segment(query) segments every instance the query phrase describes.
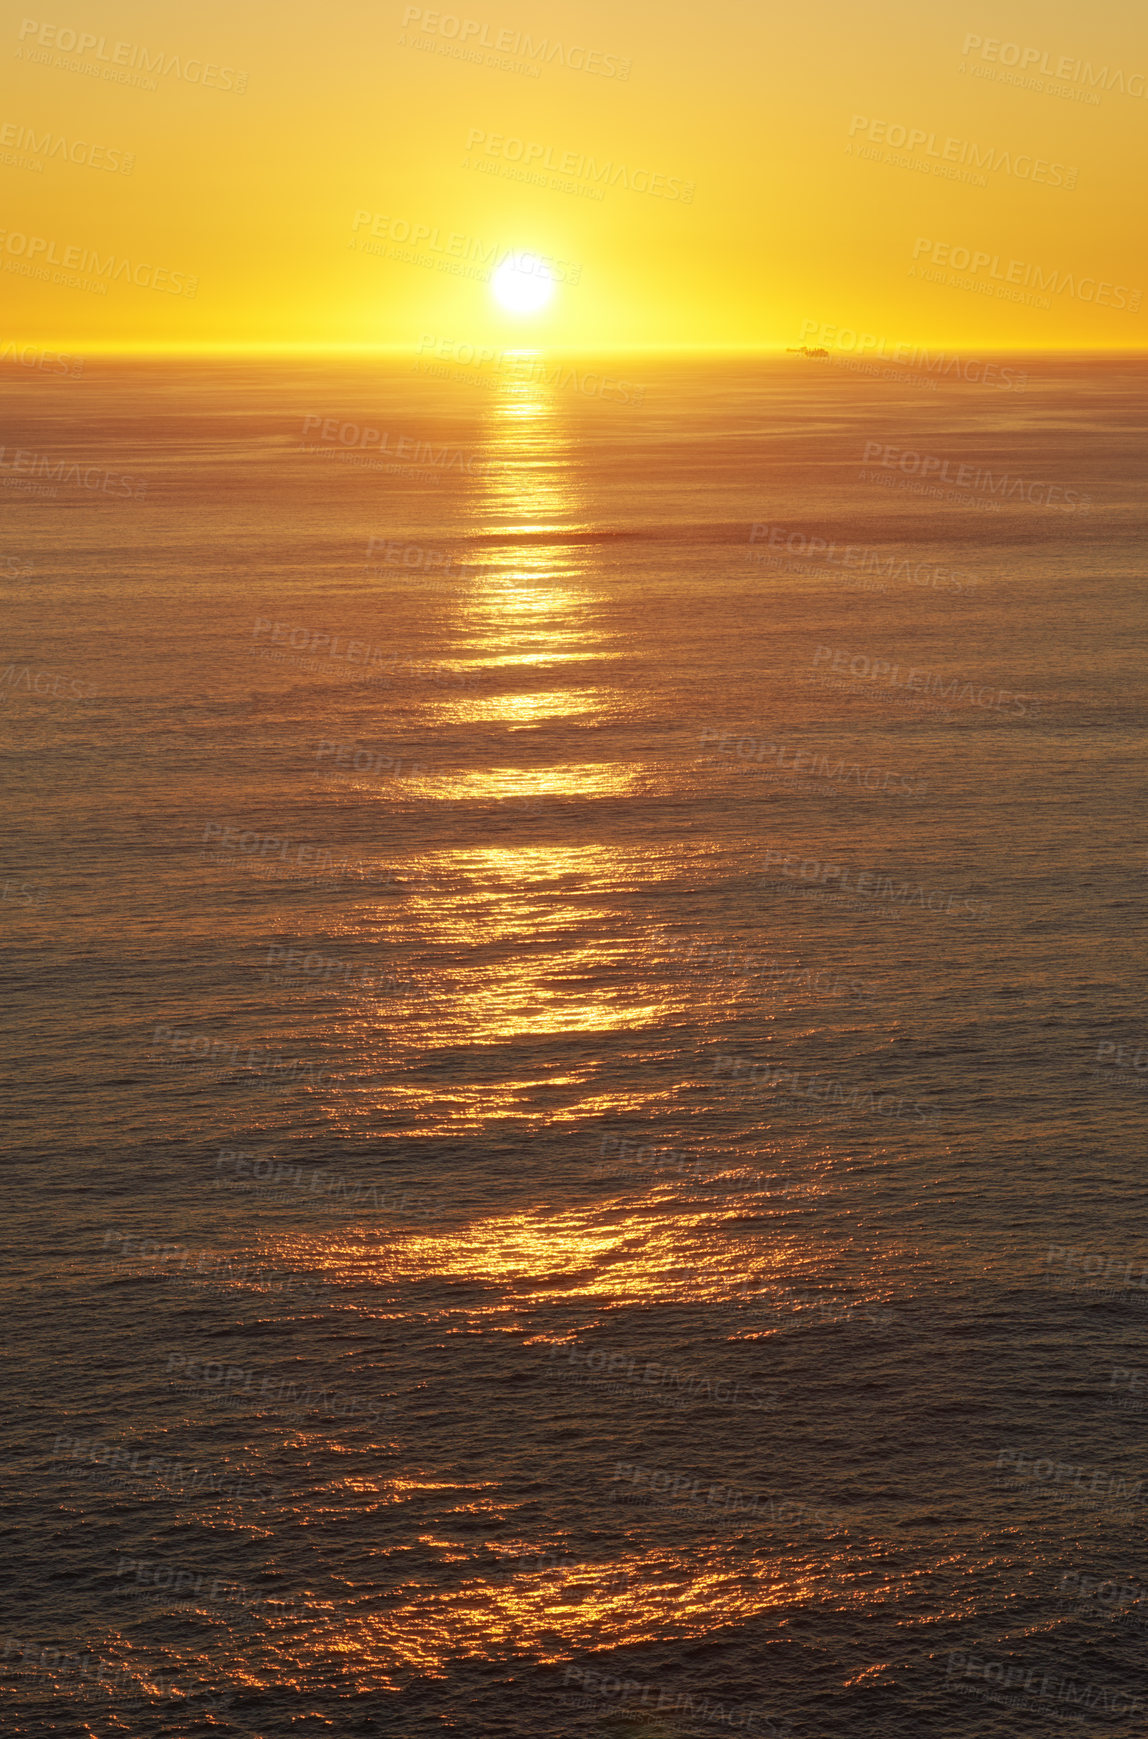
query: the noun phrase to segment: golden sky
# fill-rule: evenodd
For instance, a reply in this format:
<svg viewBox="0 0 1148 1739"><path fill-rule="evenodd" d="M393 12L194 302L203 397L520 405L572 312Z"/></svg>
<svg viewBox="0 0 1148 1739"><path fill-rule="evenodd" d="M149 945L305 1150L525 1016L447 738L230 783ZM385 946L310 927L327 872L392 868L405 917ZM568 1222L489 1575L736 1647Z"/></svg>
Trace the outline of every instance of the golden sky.
<svg viewBox="0 0 1148 1739"><path fill-rule="evenodd" d="M69 348L228 345L523 345L585 350L655 346L769 348L804 343L870 351L904 342L1006 348L1143 348L1147 234L1140 218L1148 115L1148 10L1125 0L1090 9L1055 0L1000 6L858 0L720 0L710 7L640 0L619 8L599 0L468 0L456 13L382 0L250 0L244 5L82 0L65 14L13 11L0 39L7 79L0 123L5 339ZM518 275L550 300L533 314L500 307L488 278L509 252Z"/></svg>

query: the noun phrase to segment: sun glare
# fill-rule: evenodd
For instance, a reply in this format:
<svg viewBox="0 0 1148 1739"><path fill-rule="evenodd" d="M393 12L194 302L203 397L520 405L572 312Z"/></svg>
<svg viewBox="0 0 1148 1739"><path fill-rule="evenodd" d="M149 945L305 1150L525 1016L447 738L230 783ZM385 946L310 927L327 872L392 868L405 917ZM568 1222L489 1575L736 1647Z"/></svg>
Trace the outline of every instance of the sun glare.
<svg viewBox="0 0 1148 1739"><path fill-rule="evenodd" d="M543 274L541 270L525 268L511 255L496 270L491 281L492 293L503 308L514 313L536 313L550 302L553 292L553 279ZM533 260L536 256L522 255L522 261Z"/></svg>

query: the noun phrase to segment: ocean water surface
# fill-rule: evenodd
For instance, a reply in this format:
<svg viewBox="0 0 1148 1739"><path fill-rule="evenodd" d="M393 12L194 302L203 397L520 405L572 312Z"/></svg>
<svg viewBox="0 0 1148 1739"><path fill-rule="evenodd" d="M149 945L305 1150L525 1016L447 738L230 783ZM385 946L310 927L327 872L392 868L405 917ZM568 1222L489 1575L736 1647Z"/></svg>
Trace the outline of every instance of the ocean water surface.
<svg viewBox="0 0 1148 1739"><path fill-rule="evenodd" d="M13 1377L4 1426L13 1539L3 1658L4 1732L23 1736L552 1735L982 1736L1143 1731L1148 1242L1143 1193L1148 1027L1143 998L1143 361L1030 357L1023 391L916 373L858 375L821 358L626 360L627 400L524 356L496 371L433 373L399 360L89 361L79 379L9 372L0 572L9 629L0 677L9 821L2 863L11 1063L5 1129Z"/></svg>

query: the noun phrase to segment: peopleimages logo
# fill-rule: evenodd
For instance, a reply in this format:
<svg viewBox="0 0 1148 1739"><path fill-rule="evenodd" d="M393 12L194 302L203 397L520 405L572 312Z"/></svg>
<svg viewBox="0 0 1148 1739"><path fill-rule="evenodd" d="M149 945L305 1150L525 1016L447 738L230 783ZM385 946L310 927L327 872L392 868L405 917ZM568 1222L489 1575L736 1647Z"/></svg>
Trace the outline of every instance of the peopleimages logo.
<svg viewBox="0 0 1148 1739"><path fill-rule="evenodd" d="M553 145L471 128L468 133L466 148L468 154L481 144L484 156L516 164L521 162L526 170L533 167L613 187L620 185L625 189L685 203L692 203L695 187L695 182L643 168L636 168L609 158L599 159L584 152L569 150L562 153L560 162L555 161L559 148Z"/></svg>
<svg viewBox="0 0 1148 1739"><path fill-rule="evenodd" d="M480 578L482 570L475 565L458 561L447 552L380 536L371 535L366 550L368 571L379 572L384 565L399 566L409 569L421 568L428 574L438 570L443 575L463 582Z"/></svg>
<svg viewBox="0 0 1148 1739"><path fill-rule="evenodd" d="M10 340L0 348L0 362L8 360L23 367L43 372L64 373L78 378L84 371L84 358L73 354L46 350L40 346L27 344L19 345Z"/></svg>
<svg viewBox="0 0 1148 1739"><path fill-rule="evenodd" d="M20 448L10 451L6 444L0 444L0 470L10 470L19 474L45 478L52 483L74 484L89 490L115 496L142 497L147 492L147 481L127 474L122 474L97 465L82 464Z"/></svg>
<svg viewBox="0 0 1148 1739"><path fill-rule="evenodd" d="M564 261L453 231L440 243L441 227L358 208L352 223L352 246L357 244L361 251L370 251L370 238L400 244L409 243L412 250L422 246L429 250L425 256L410 254L410 261L432 260L437 268L464 275L477 273L485 283L490 273L510 262L512 271L574 286L581 280L581 263ZM356 233L369 224L369 237L361 237Z"/></svg>
<svg viewBox="0 0 1148 1739"><path fill-rule="evenodd" d="M810 775L847 785L851 779L856 790L886 791L899 786L901 794L923 797L930 789L927 781L886 769L846 762L843 754L832 760L833 750L826 754L817 749L806 749L794 744L779 743L747 733L737 735L735 730L707 726L702 731L698 746L702 748L716 744L714 755L736 755L739 759L762 763L772 759L780 771L791 777Z"/></svg>
<svg viewBox="0 0 1148 1739"><path fill-rule="evenodd" d="M1017 300L1022 300L1027 289L1071 297L1097 306L1139 312L1143 291L1086 275L1078 277L1077 273L1058 267L1044 267L1011 258L1003 272L999 270L1001 255L919 236L914 244L912 257L915 262L927 253L930 265L966 272L975 278L986 268L988 277L997 281L1002 295L1015 286Z"/></svg>
<svg viewBox="0 0 1148 1739"><path fill-rule="evenodd" d="M383 1409L373 1398L366 1400L329 1387L326 1382L315 1384L309 1379L301 1390L291 1377L262 1372L254 1368L227 1365L221 1360L207 1360L180 1352L173 1352L168 1357L166 1371L179 1373L174 1386L199 1391L200 1397L214 1398L212 1391L217 1390L230 1397L252 1396L259 1403L280 1404L293 1410L315 1409L342 1417L361 1414L377 1421ZM259 1387L253 1390L253 1380L259 1378Z"/></svg>
<svg viewBox="0 0 1148 1739"><path fill-rule="evenodd" d="M779 550L788 556L834 564L878 574L885 580L898 580L922 588L972 592L979 582L966 574L933 562L903 558L882 548L853 544L841 545L824 537L762 522L753 522L748 540L749 545L764 544L764 550L750 552L754 559L761 560L767 549Z"/></svg>
<svg viewBox="0 0 1148 1739"><path fill-rule="evenodd" d="M113 1472L161 1479L183 1492L216 1494L239 1497L250 1496L258 1500L275 1499L283 1493L283 1485L265 1485L229 1471L222 1474L197 1468L176 1458L150 1456L141 1467L141 1458L147 1453L140 1449L132 1453L94 1437L82 1438L60 1433L55 1436L52 1453L54 1458L84 1461L107 1467Z"/></svg>
<svg viewBox="0 0 1148 1739"><path fill-rule="evenodd" d="M966 381L1007 390L1024 390L1029 378L1027 372L941 350L931 351L920 345L889 341L885 337L807 318L802 321L800 340L801 347L812 337L819 346L831 345L849 354L919 369L927 373L948 376L954 375Z"/></svg>
<svg viewBox="0 0 1148 1739"><path fill-rule="evenodd" d="M6 268L47 280L49 265L63 268L51 281L77 287L95 287L105 294L109 283L125 278L132 286L195 298L198 286L198 277L141 262L133 264L130 258L109 254L101 256L98 250L75 244L60 244L54 239L0 230L0 246L7 253L27 262L19 268L10 261L5 262ZM91 277L65 278L65 272L77 272ZM63 259L57 255L57 247L62 247Z"/></svg>
<svg viewBox="0 0 1148 1739"><path fill-rule="evenodd" d="M54 135L49 131L38 134L32 126L8 121L0 126L0 145L30 152L33 157L48 159L60 158L74 164L111 172L131 173L135 163L134 154L103 145L95 145L79 140L69 141L64 135Z"/></svg>
<svg viewBox="0 0 1148 1739"><path fill-rule="evenodd" d="M831 660L830 672L851 678L855 682L870 682L880 687L892 689L900 688L939 695L947 701L1000 711L1008 707L1018 716L1034 716L1041 710L1038 698L1030 694L994 689L991 685L979 687L970 680L921 667L904 666L890 659L819 645L812 658L812 667L815 671L825 660ZM803 673L802 680L812 680Z"/></svg>
<svg viewBox="0 0 1148 1739"><path fill-rule="evenodd" d="M1006 173L1018 178L1068 190L1075 190L1079 169L993 145L980 146L975 142L949 136L939 149L936 144L937 136L935 132L854 114L849 131L850 140L861 130L870 144L886 144L894 148L904 146L911 151L919 147L930 157L939 160L933 165L936 173L945 173L945 165Z"/></svg>
<svg viewBox="0 0 1148 1739"><path fill-rule="evenodd" d="M490 469L492 462L483 459L474 451L446 444L436 448L433 443L379 429L316 414L309 414L304 417L301 431L304 438L317 432L319 440L329 445L378 451L396 461L417 466L432 466L444 470L456 469L471 474Z"/></svg>
<svg viewBox="0 0 1148 1739"><path fill-rule="evenodd" d="M1097 86L1105 90L1117 90L1138 98L1148 96L1148 83L1144 72L1125 75L1122 69L1104 66L1094 71L1091 62L1067 55L1060 56L1054 68L1049 65L1050 51L971 33L965 36L962 54L970 57L975 49L981 61L998 64L1007 68L1016 68L1019 74L1039 73L1066 84L1076 83L1086 85L1094 92Z"/></svg>
<svg viewBox="0 0 1148 1739"><path fill-rule="evenodd" d="M1010 1697L1014 1708L1038 1709L1050 1719L1079 1721L1084 1718L1077 1710L1110 1715L1144 1715L1148 1710L1144 1698L1120 1685L1079 1682L1039 1667L1026 1669L1023 1663L968 1655L962 1651L949 1651L945 1683L966 1692L986 1695L988 1700L1007 1704ZM1048 1704L1062 1701L1072 1706L1072 1712L1053 1711ZM977 1684L967 1685L963 1681L971 1678L987 1687L987 1692L981 1693Z"/></svg>
<svg viewBox="0 0 1148 1739"><path fill-rule="evenodd" d="M840 893L852 893L865 898L883 898L905 907L910 906L951 914L958 903L973 916L977 915L977 902L962 895L904 880L895 880L892 873L881 869L858 871L856 866L844 865L829 858L802 857L783 848L767 848L762 868L766 871L773 869L774 876L826 887L832 882ZM990 909L981 901L981 914ZM763 880L758 886L769 885Z"/></svg>
<svg viewBox="0 0 1148 1739"><path fill-rule="evenodd" d="M915 450L903 450L876 440L866 441L862 459L863 465L877 461L884 469L898 470L907 476L919 476L938 485L946 483L962 489L1012 500L1019 498L1032 504L1067 512L1089 512L1092 497L1058 484L1026 480L1004 472L997 474L965 462L957 463L936 455L925 454Z"/></svg>
<svg viewBox="0 0 1148 1739"><path fill-rule="evenodd" d="M55 698L61 698L63 687L70 687L73 698L83 699L92 697L96 694L95 685L80 679L69 678L62 673L54 673L44 669L38 670L33 678L31 666L18 667L14 664L10 664L0 671L0 701L5 701L13 694L21 690L43 696L50 694Z"/></svg>
<svg viewBox="0 0 1148 1739"><path fill-rule="evenodd" d="M91 66L84 69L116 82L133 82L129 76L130 71L174 77L188 83L241 94L246 90L248 74L230 67L191 58L182 59L178 53L159 50L150 51L142 45L117 40L110 53L105 52L109 38L24 18L17 34L21 43L34 36L36 49L52 49L82 57L92 51L97 62L105 63L102 68ZM48 57L32 53L33 43L16 53L18 57L40 61Z"/></svg>
<svg viewBox="0 0 1148 1739"><path fill-rule="evenodd" d="M535 64L531 69L536 76L542 64L557 63L569 69L608 78L629 79L632 60L575 45L566 48L561 41L535 38L521 31L414 6L406 6L402 21L404 30L417 23L421 32L457 43L462 53L469 58L482 59L473 52L479 48L494 49L498 53L524 57ZM495 29L498 35L495 41L490 34Z"/></svg>
<svg viewBox="0 0 1148 1739"><path fill-rule="evenodd" d="M916 1101L906 1110L906 1098L891 1093L878 1095L870 1086L847 1082L819 1073L808 1073L729 1053L719 1053L714 1062L713 1079L729 1074L729 1079L721 1081L718 1091L724 1096L765 1098L766 1092L779 1087L778 1097L813 1100L834 1107L846 1107L852 1112L895 1118L914 1117L926 1123L935 1123L941 1114L937 1108Z"/></svg>

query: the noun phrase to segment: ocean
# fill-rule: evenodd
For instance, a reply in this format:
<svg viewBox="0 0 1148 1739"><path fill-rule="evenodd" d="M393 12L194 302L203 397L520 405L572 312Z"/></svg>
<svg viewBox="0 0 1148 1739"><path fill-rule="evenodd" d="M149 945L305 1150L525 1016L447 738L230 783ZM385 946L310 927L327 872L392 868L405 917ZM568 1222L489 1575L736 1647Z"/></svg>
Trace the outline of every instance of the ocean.
<svg viewBox="0 0 1148 1739"><path fill-rule="evenodd" d="M844 363L839 355L546 360L510 358L89 359L73 374L8 363L0 577L9 629L0 678L9 797L2 881L12 1050L5 1129L12 1365L6 1468L17 1538L2 1652L10 1735L711 1737L735 1730L781 1739L1135 1732L1145 1721L1148 1242L1142 1185L1148 1032L1136 951L1148 874L1136 813L1144 779L1142 358L997 357L1009 374Z"/></svg>

